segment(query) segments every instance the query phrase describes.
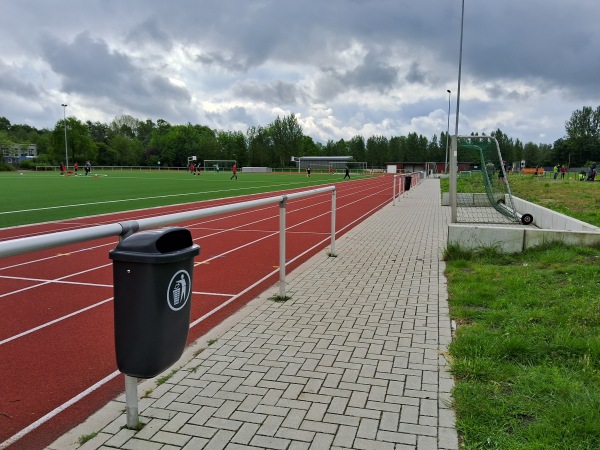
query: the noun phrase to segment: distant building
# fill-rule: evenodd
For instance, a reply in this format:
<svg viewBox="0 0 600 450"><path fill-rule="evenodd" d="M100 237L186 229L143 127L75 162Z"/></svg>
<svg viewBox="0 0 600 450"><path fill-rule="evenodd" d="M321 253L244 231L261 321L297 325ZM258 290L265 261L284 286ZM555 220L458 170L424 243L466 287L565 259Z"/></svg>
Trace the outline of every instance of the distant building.
<svg viewBox="0 0 600 450"><path fill-rule="evenodd" d="M12 144L8 146L0 146L0 150L2 151L3 161L15 167L19 166L20 162L26 159L32 159L37 157L37 148L36 144Z"/></svg>

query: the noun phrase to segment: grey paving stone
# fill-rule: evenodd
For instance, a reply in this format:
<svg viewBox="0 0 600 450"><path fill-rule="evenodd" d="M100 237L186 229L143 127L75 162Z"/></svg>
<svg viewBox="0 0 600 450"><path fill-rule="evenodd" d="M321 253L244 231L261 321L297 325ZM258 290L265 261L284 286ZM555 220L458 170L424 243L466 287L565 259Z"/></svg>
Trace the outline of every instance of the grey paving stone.
<svg viewBox="0 0 600 450"><path fill-rule="evenodd" d="M98 445L107 448L189 449L283 448L291 450L336 448L377 449L427 449L458 450L458 438L451 403L453 380L447 369L446 350L452 339L447 302L448 298L442 254L446 238L449 210L441 207L438 181L426 180L397 200L397 206L387 205L337 240L337 258L320 253L289 275L287 288L293 299L284 303L262 302L220 335L216 343L198 353L140 403L141 417L149 423L138 433L120 430L126 421L123 414L102 429ZM405 214L409 210L420 211L416 214Z"/></svg>

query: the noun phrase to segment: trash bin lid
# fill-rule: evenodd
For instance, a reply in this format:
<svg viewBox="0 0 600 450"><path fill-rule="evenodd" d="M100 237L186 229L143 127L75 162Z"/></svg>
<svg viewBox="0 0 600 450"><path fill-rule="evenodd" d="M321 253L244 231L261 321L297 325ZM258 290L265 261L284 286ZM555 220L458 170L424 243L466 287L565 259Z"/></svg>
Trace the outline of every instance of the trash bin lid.
<svg viewBox="0 0 600 450"><path fill-rule="evenodd" d="M200 247L194 244L189 230L182 227L172 227L160 229L144 231L136 233L122 240L114 249L109 252L109 257L114 260L122 261L146 263L170 263L184 260L197 255L200 253Z"/></svg>

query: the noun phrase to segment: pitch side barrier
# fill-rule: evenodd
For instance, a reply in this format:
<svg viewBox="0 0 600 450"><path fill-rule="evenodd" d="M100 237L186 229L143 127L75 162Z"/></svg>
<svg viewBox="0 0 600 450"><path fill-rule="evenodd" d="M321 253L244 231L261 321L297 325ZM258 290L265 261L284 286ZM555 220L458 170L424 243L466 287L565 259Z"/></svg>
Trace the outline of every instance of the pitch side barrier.
<svg viewBox="0 0 600 450"><path fill-rule="evenodd" d="M330 254L335 256L336 186L328 186L320 188L272 197L178 213L143 219L115 223L22 238L0 242L0 258L99 239L119 236L121 240L136 232L197 219L275 204L280 204L280 243L279 247L280 285L280 295L284 298L286 287L285 283L286 225L286 201L331 192L332 196L331 211L331 245Z"/></svg>
<svg viewBox="0 0 600 450"><path fill-rule="evenodd" d="M396 204L396 198L408 191L411 187L415 186L421 182L426 176L426 172L422 171L418 172L407 173L401 174L397 174L393 176L393 206L397 205Z"/></svg>

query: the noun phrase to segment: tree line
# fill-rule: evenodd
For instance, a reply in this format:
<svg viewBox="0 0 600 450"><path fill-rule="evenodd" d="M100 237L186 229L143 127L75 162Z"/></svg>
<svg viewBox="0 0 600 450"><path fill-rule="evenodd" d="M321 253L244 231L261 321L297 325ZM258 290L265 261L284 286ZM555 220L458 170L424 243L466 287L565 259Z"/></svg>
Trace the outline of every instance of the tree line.
<svg viewBox="0 0 600 450"><path fill-rule="evenodd" d="M16 145L37 144L38 157L30 164L41 165L57 165L65 160L65 125L69 163L89 161L96 165L185 167L189 156L197 156L198 160L211 159L235 160L242 166L262 166L276 168L291 165L291 156L352 156L354 161L367 163L368 167L382 167L388 162L444 162L446 158L447 133L443 132L430 138L414 133L403 136L355 136L348 140L329 141L323 144L304 134L295 114L277 118L267 126L252 126L245 132L216 130L197 124L174 125L160 118L155 123L152 119L141 120L128 115L116 116L110 124L100 122L82 121L75 117L69 117L58 121L53 129L39 129L25 124L11 124L7 118L0 116L0 149ZM600 106L595 109L587 106L574 112L565 125L566 135L552 144L524 143L508 136L499 129L490 134L498 140L504 159L509 162L525 160L528 166L551 166L558 163L581 167L598 158L600 154Z"/></svg>

